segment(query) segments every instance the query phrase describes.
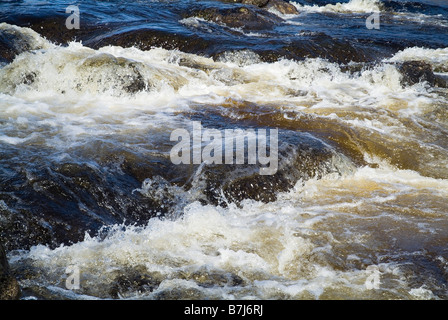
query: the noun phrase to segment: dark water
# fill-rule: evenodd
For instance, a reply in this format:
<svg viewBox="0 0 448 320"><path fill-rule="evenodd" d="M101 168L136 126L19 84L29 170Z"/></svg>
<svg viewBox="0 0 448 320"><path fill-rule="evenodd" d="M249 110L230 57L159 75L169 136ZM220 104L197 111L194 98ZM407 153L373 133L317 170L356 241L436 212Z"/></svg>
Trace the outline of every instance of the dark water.
<svg viewBox="0 0 448 320"><path fill-rule="evenodd" d="M407 47L418 46L432 48L444 48L448 40L446 20L447 10L446 4L440 2L386 1L377 2L373 1L359 1L349 8L316 10L306 8L338 3L335 1L296 1L298 5L306 6L294 17L290 17L287 23L279 23L272 27L263 25L254 28L261 31L250 35L251 28L236 28L204 22L193 25L182 22L183 18L194 17L196 13L206 8L234 8L239 4L221 3L214 1L82 1L78 2L82 17L82 29L69 32L64 29L64 22L68 15L64 11L70 3L62 1L6 1L2 5L1 21L20 26L29 26L51 39L62 42L73 39L83 41L86 45L96 47L114 43L130 45L134 40L136 45L145 48L155 44L171 48L182 48L189 52L211 56L232 50L250 49L272 60L283 56L298 59L305 57L322 57L337 61L361 61L378 59ZM366 19L376 7L381 7L381 28L373 32L366 28ZM149 34L154 36L153 43L147 43ZM337 48L337 52L327 52L326 48ZM128 37L118 37L117 34L128 34Z"/></svg>
<svg viewBox="0 0 448 320"><path fill-rule="evenodd" d="M221 1L78 1L80 29L66 29L67 1L0 1L0 239L9 251L10 262L26 299L85 298L192 299L446 299L448 290L448 138L447 102L448 58L448 4L444 1L304 0L288 3L292 11ZM231 164L173 164L169 154L176 142L169 139L176 128L191 131L194 121L206 129L278 130L279 168L274 175L258 175L259 166ZM77 267L81 274L79 289L67 288L68 267ZM369 29L365 21L377 13L380 29Z"/></svg>

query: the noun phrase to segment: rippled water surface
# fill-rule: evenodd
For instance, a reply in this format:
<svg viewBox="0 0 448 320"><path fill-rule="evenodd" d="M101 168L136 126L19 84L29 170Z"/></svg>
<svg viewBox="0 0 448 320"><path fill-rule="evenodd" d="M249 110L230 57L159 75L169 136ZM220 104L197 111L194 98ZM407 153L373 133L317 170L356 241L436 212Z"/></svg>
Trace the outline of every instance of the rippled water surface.
<svg viewBox="0 0 448 320"><path fill-rule="evenodd" d="M79 1L80 29L65 28L67 1L0 1L0 241L5 244L13 271L21 287L24 299L448 299L448 110L448 5L442 0L352 0L348 1L308 0L290 1L295 13L221 1ZM275 175L258 175L258 166L231 164L173 164L169 154L176 142L169 138L174 129L192 130L194 121L206 129L278 130L279 166ZM257 21L230 21L215 17L239 11L254 15ZM69 290L67 266L80 271L79 288ZM366 19L378 13L380 29L367 29Z"/></svg>

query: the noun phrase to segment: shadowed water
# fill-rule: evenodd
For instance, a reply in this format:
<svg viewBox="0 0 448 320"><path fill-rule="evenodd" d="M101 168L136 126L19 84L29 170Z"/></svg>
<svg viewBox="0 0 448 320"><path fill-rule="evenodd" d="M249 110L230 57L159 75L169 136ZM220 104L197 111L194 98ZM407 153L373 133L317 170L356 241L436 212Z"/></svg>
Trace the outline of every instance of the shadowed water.
<svg viewBox="0 0 448 320"><path fill-rule="evenodd" d="M0 241L6 245L12 269L21 286L23 299L116 299L447 299L448 155L447 87L448 71L448 8L444 1L304 0L290 3L292 14L265 7L219 1L80 1L80 30L65 28L67 1L0 1ZM169 138L174 129L192 130L194 120L207 129L279 130L279 166L274 175L259 175L260 164L173 164L169 154L176 142ZM68 265L81 270L80 289L70 290L66 284ZM380 29L367 29L365 19L378 12Z"/></svg>

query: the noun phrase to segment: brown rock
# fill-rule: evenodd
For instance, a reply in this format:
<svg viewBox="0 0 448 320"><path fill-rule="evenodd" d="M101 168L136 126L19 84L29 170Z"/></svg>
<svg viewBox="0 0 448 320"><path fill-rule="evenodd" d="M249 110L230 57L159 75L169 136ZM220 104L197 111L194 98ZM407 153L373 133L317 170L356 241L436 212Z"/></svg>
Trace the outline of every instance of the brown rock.
<svg viewBox="0 0 448 320"><path fill-rule="evenodd" d="M249 30L256 30L272 28L273 26L282 21L282 19L273 14L254 7L238 7L240 8L223 9L211 8L207 8L194 13L192 15L202 18L206 20L224 24L229 27L236 28L241 28Z"/></svg>
<svg viewBox="0 0 448 320"><path fill-rule="evenodd" d="M14 60L15 57L23 52L31 50L40 49L33 42L31 38L25 34L18 31L13 28L6 28L4 29L0 29L0 62L6 62L8 63Z"/></svg>
<svg viewBox="0 0 448 320"><path fill-rule="evenodd" d="M243 1L240 3L246 4L255 5L259 7L263 7L268 4L269 0L241 0Z"/></svg>
<svg viewBox="0 0 448 320"><path fill-rule="evenodd" d="M233 3L238 3L257 6L257 7L261 8L266 9L274 8L275 9L281 13L286 14L298 14L298 11L296 7L287 1L281 0L221 0L219 1Z"/></svg>
<svg viewBox="0 0 448 320"><path fill-rule="evenodd" d="M401 82L403 86L409 85L413 85L420 82L427 82L431 86L444 87L448 86L447 85L446 81L442 78L435 75L433 71L432 67L429 63L422 61L406 61L401 64L398 69L402 75L402 79Z"/></svg>
<svg viewBox="0 0 448 320"><path fill-rule="evenodd" d="M298 11L296 7L290 3L286 1L280 0L270 0L264 8L268 9L272 8L284 14L298 14Z"/></svg>
<svg viewBox="0 0 448 320"><path fill-rule="evenodd" d="M16 280L10 273L9 265L7 260L6 253L1 243L0 244L0 300L17 300L20 296L20 289L18 284Z"/></svg>
<svg viewBox="0 0 448 320"><path fill-rule="evenodd" d="M221 0L222 2L235 3L240 3L244 4L253 5L260 7L262 7L266 5L269 1L270 0Z"/></svg>

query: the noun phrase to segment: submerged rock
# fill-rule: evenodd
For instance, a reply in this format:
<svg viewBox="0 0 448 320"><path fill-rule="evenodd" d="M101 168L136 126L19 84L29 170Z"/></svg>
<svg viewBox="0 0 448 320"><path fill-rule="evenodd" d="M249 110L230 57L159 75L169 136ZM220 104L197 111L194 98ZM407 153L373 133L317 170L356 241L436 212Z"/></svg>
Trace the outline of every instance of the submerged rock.
<svg viewBox="0 0 448 320"><path fill-rule="evenodd" d="M241 7L237 8L224 9L210 8L206 8L192 13L188 16L195 16L210 21L222 24L232 28L241 28L245 30L258 30L271 28L282 21L282 19L272 13L253 7Z"/></svg>
<svg viewBox="0 0 448 320"><path fill-rule="evenodd" d="M298 11L296 7L290 3L286 1L280 0L269 0L269 1L265 7L267 9L274 9L283 14L298 14Z"/></svg>
<svg viewBox="0 0 448 320"><path fill-rule="evenodd" d="M124 58L117 58L111 55L105 54L101 54L96 56L87 58L82 64L81 69L85 71L87 82L83 84L95 83L99 91L103 90L107 91L111 87L115 87L120 92L124 92L132 94L143 91L148 91L151 87L151 83L145 79L140 70L140 69L144 68L144 65ZM85 90L79 82L78 86L78 90L82 91Z"/></svg>
<svg viewBox="0 0 448 320"><path fill-rule="evenodd" d="M242 0L241 3L246 4L256 5L256 6L260 7L264 7L269 1L270 0Z"/></svg>
<svg viewBox="0 0 448 320"><path fill-rule="evenodd" d="M328 174L341 175L352 171L356 166L349 158L321 140L311 135L291 130L283 130L278 133L278 142L275 142L277 133L272 140L271 134L275 133L270 130L269 139L264 130L260 133L249 127L248 131L239 130L239 138L252 136L250 146L248 139L243 146L241 140L229 140L223 135L217 140L222 139L218 150L224 147L220 163L184 164L173 165L183 179L177 181L177 187L162 177L150 177L142 186L141 193L152 201L156 199L165 199L164 203L171 206L174 211L182 212L183 207L178 205L183 201L185 205L192 201L199 201L205 204L220 205L225 206L231 203L238 204L247 199L265 202L275 201L280 193L289 191L300 181L304 182L313 178L318 179ZM271 141L275 143L274 148L278 150L271 154L272 145L267 148L263 161L260 160L260 149L262 145L270 145ZM190 156L196 147L190 145ZM208 144L202 146L204 153ZM190 172L189 176L185 176L184 172ZM252 160L249 164L249 153ZM238 158L239 165L235 163Z"/></svg>
<svg viewBox="0 0 448 320"><path fill-rule="evenodd" d="M0 300L14 300L19 299L20 295L20 288L18 284L16 279L10 274L9 264L7 259L5 250L2 244L0 242Z"/></svg>
<svg viewBox="0 0 448 320"><path fill-rule="evenodd" d="M333 62L346 64L352 62L367 62L373 59L370 52L364 50L355 43L348 40L335 38L323 33L318 34L305 37L307 38L297 40L293 40L286 44L282 44L275 52L271 51L257 51L257 52L265 62L272 62L276 61L281 57L299 61L308 58L321 58Z"/></svg>
<svg viewBox="0 0 448 320"><path fill-rule="evenodd" d="M222 0L222 2L243 4L249 6L226 9L207 8L193 14L196 16L211 21L224 24L233 28L241 28L247 30L255 30L268 29L283 21L280 17L267 11L273 9L283 14L297 14L298 12L297 8L293 5L286 1L280 0Z"/></svg>
<svg viewBox="0 0 448 320"><path fill-rule="evenodd" d="M297 8L293 5L287 1L281 0L220 0L224 2L235 3L239 3L248 5L252 5L265 9L270 9L272 8L283 14L297 14L298 12Z"/></svg>
<svg viewBox="0 0 448 320"><path fill-rule="evenodd" d="M84 44L95 49L110 45L115 46L120 46L125 48L130 47L135 47L141 50L150 50L155 47L160 47L169 50L178 50L189 53L204 54L208 54L212 52L218 44L210 40L204 39L197 35L185 35L162 30L156 30L145 28L135 30L111 33L85 41Z"/></svg>
<svg viewBox="0 0 448 320"><path fill-rule="evenodd" d="M325 175L333 173L341 175L355 168L349 159L322 144L319 140L305 139L292 144L287 142L282 145L279 151L278 169L273 175L260 175L261 166L239 165L211 165L202 170L206 186L204 192L208 201L215 205L225 205L229 203L239 203L245 199L249 199L267 203L277 200L279 193L286 192L294 187L299 181L303 182L313 178L319 179Z"/></svg>
<svg viewBox="0 0 448 320"><path fill-rule="evenodd" d="M0 62L11 62L14 58L21 50L17 50L14 45L14 40L10 38L12 37L4 32L0 31Z"/></svg>
<svg viewBox="0 0 448 320"><path fill-rule="evenodd" d="M401 82L403 86L411 86L420 82L427 82L430 86L434 86L446 88L447 84L444 79L435 75L433 71L432 67L429 63L422 61L404 61L398 68L398 69L402 75L402 79Z"/></svg>
<svg viewBox="0 0 448 320"><path fill-rule="evenodd" d="M92 142L85 149L74 152L84 152L91 158L96 157L97 164L90 164L68 161L52 163L46 159L33 159L39 168L34 168L28 163L17 163L17 172L11 172L8 182L0 186L2 194L0 210L0 241L8 240L8 245L13 249L28 249L32 246L40 244L55 247L61 244L71 244L82 240L87 232L93 235L103 226L124 223L145 224L151 218L166 211L160 201L152 201L131 191L141 186L142 181L149 176L160 175L162 170L167 175L162 158L150 157L144 154L135 155L125 150L119 150L112 145ZM6 169L7 164L2 163Z"/></svg>
<svg viewBox="0 0 448 320"><path fill-rule="evenodd" d="M115 278L112 285L108 290L106 294L110 296L115 299L131 296L137 292L140 294L149 293L157 289L162 281L157 275L149 274L143 266L137 266L132 268L127 268L123 270L116 271L114 276Z"/></svg>
<svg viewBox="0 0 448 320"><path fill-rule="evenodd" d="M26 29L22 29L5 23L0 23L0 62L4 62L8 63L14 60L16 56L24 52L41 49L46 45L45 41L39 37L37 33L35 33L31 30Z"/></svg>
<svg viewBox="0 0 448 320"><path fill-rule="evenodd" d="M270 1L268 0L220 0L221 2L232 3L239 3L243 4L254 5L260 7L264 7Z"/></svg>

